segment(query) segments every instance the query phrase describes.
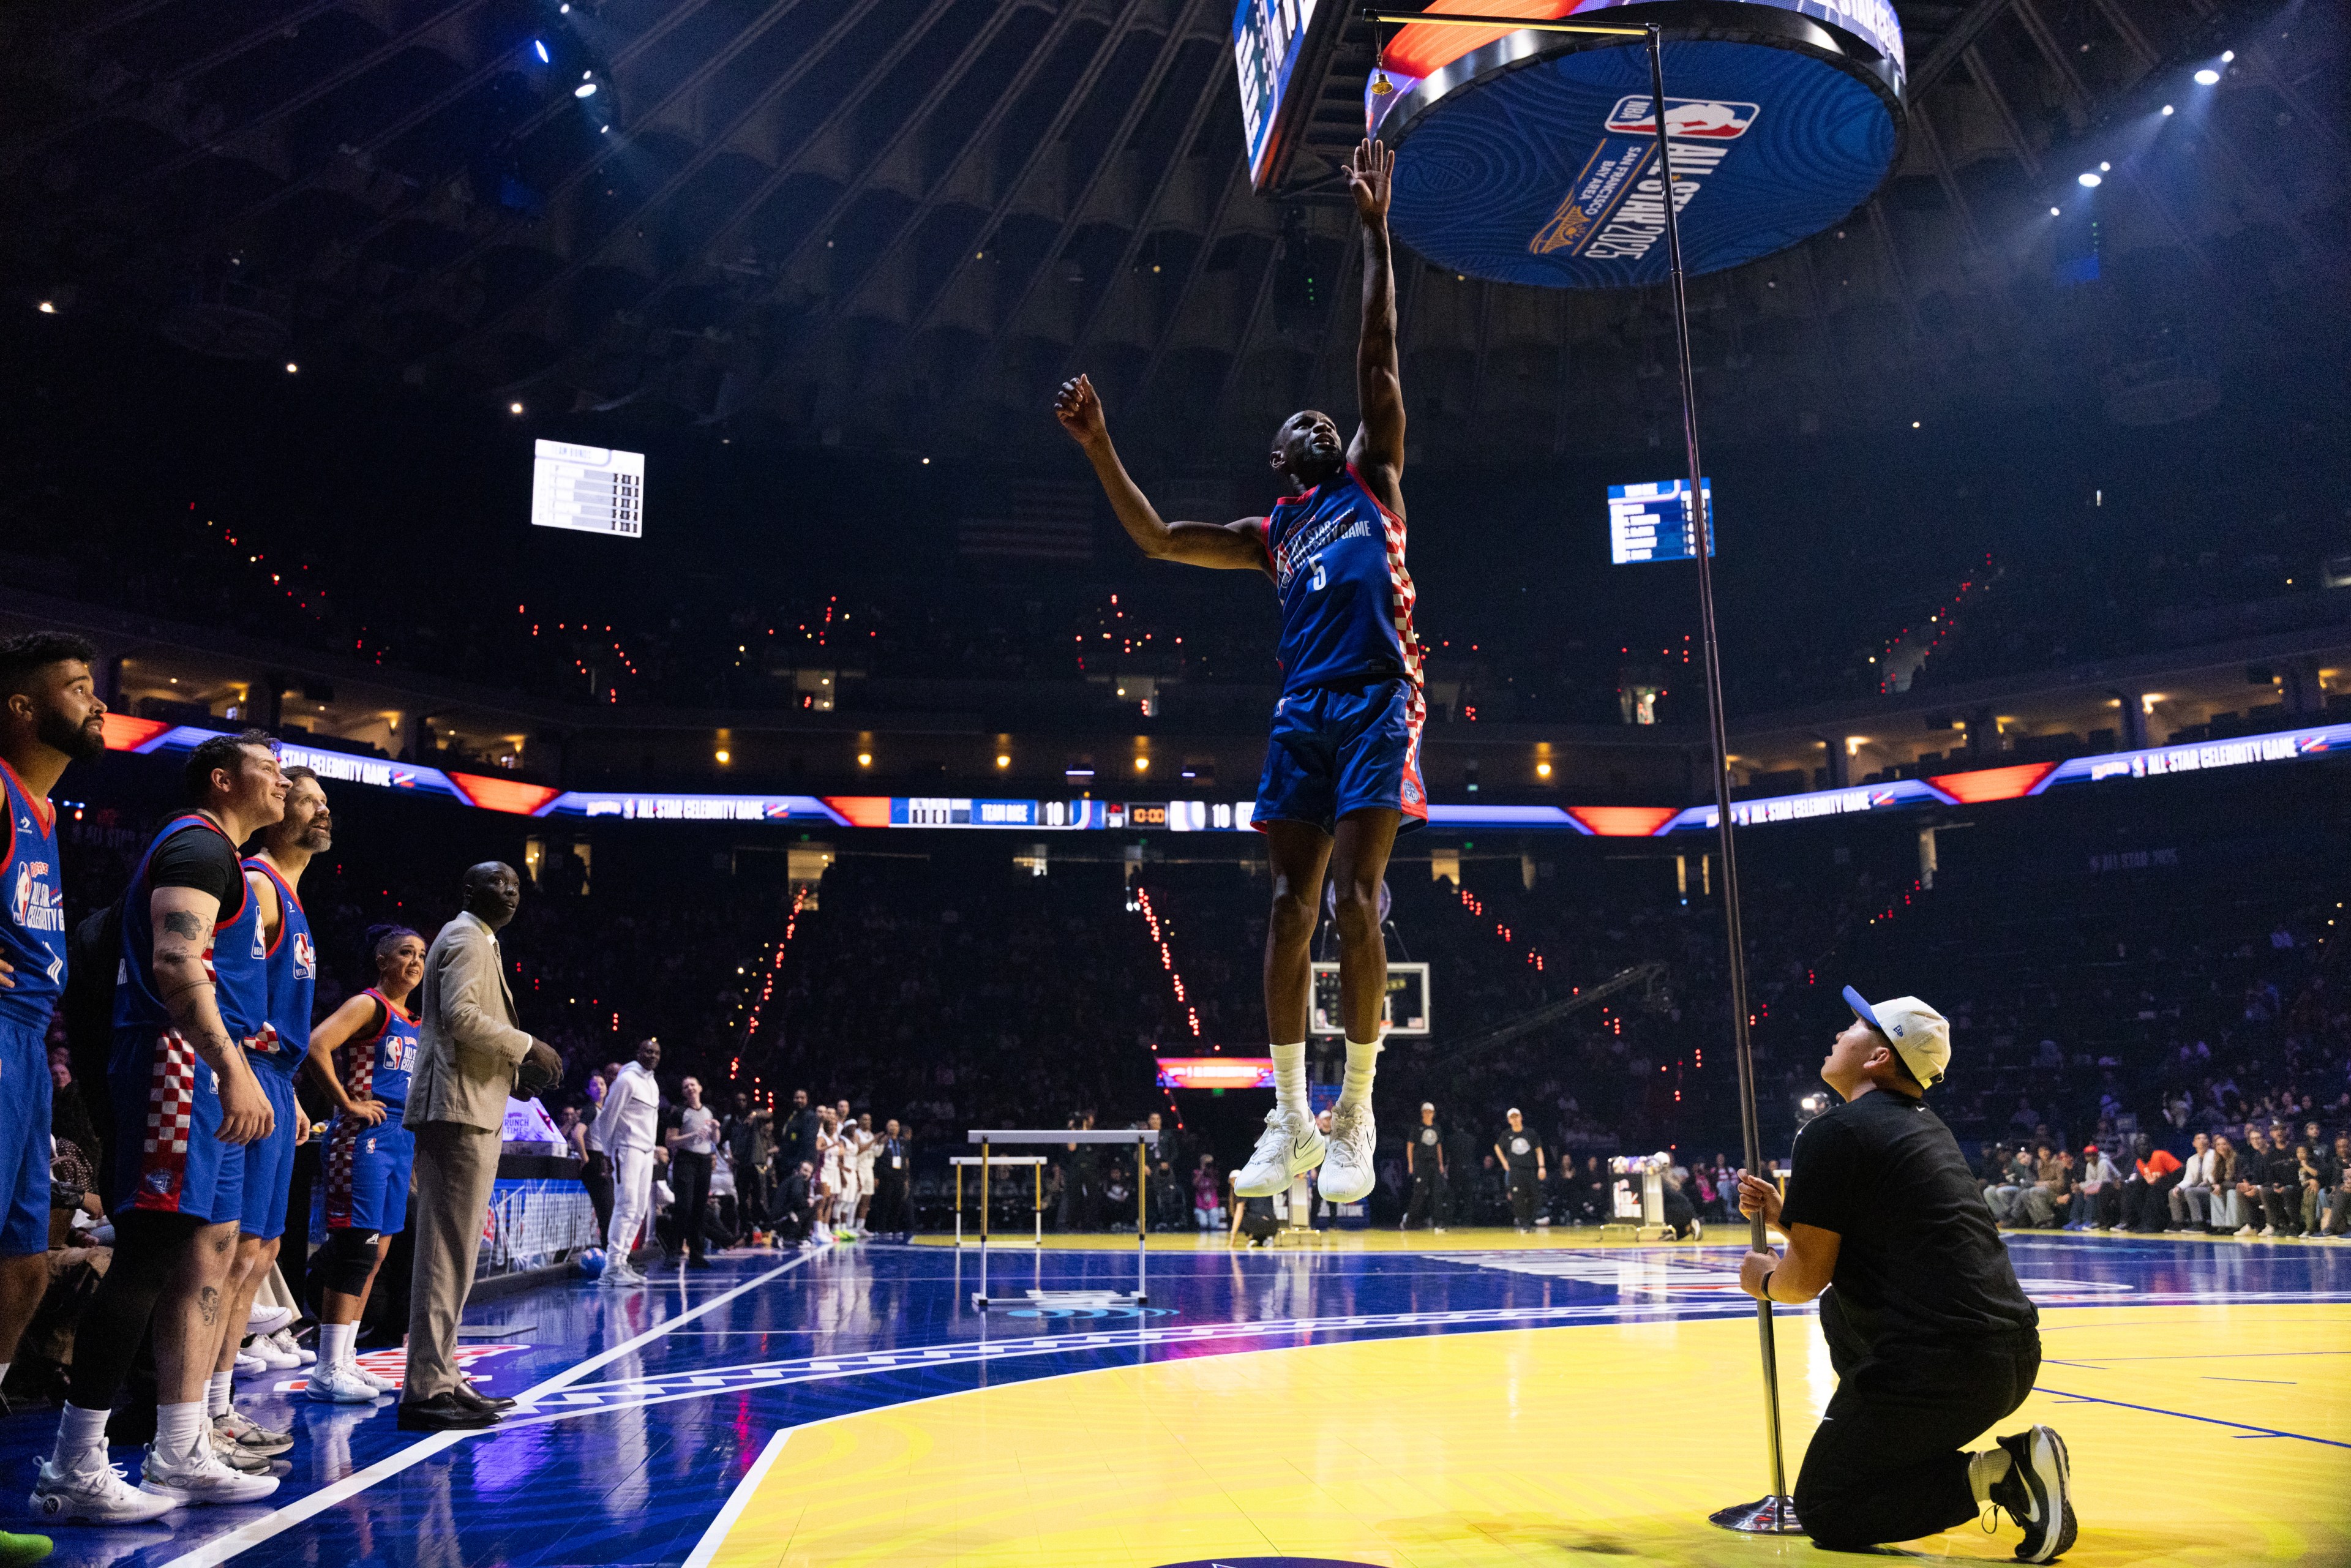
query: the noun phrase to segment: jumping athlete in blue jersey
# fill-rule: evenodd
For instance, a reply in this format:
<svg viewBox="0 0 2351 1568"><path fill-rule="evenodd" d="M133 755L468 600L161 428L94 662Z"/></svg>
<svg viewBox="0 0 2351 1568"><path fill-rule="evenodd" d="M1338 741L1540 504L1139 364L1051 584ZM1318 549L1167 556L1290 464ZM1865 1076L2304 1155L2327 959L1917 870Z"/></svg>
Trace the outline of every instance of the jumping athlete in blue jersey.
<svg viewBox="0 0 2351 1568"><path fill-rule="evenodd" d="M95 695L90 667L95 650L78 635L33 632L0 641L0 1378L4 1378L24 1332L41 1302L49 1279L51 1083L46 1035L67 978L67 933L56 808L48 798L69 763L103 752L105 705ZM0 1563L31 1562L48 1552L47 1538L0 1531Z"/></svg>
<svg viewBox="0 0 2351 1568"><path fill-rule="evenodd" d="M357 1332L383 1251L379 1239L404 1229L414 1150L413 1135L401 1124L420 1040L415 1018L404 1006L423 977L427 946L421 936L406 927L387 925L369 932L369 949L379 984L342 1003L310 1036L309 1057L316 1077L340 1108L324 1146L326 1244L319 1359L307 1382L308 1397L327 1403L368 1403L394 1387L358 1364L354 1348Z"/></svg>
<svg viewBox="0 0 2351 1568"><path fill-rule="evenodd" d="M1423 713L1421 650L1413 630L1414 587L1405 566L1404 428L1387 213L1395 157L1376 141L1364 141L1345 172L1363 230L1363 317L1357 360L1360 424L1344 448L1333 418L1312 409L1291 414L1275 434L1270 462L1291 490L1267 516L1222 524L1164 520L1125 471L1110 438L1099 398L1083 374L1061 387L1054 413L1088 455L1124 528L1149 557L1216 569L1258 570L1271 578L1280 601L1282 686L1252 821L1267 837L1274 881L1263 979L1278 1100L1251 1158L1233 1177L1240 1197L1272 1196L1317 1166L1321 1196L1342 1205L1364 1198L1375 1183L1371 1093L1385 1001L1385 956L1377 901L1395 834L1426 821L1419 754ZM1342 949L1342 1009L1347 1043L1345 1076L1328 1139L1317 1127L1305 1084L1311 938L1327 870Z"/></svg>

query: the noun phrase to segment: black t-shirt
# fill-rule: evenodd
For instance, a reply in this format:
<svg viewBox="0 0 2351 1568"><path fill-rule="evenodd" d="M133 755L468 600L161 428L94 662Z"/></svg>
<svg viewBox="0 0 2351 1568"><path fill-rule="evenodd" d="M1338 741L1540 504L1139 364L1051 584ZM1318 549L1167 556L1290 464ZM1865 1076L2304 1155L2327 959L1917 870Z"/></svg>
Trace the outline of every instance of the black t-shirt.
<svg viewBox="0 0 2351 1568"><path fill-rule="evenodd" d="M1531 1172L1536 1168L1541 1152L1540 1142L1531 1132L1524 1131L1514 1133L1506 1130L1498 1141L1510 1169L1515 1172Z"/></svg>
<svg viewBox="0 0 2351 1568"><path fill-rule="evenodd" d="M1949 1130L1921 1101L1880 1089L1823 1113L1802 1129L1796 1141L1782 1223L1834 1230L1842 1239L1831 1286L1846 1320L1865 1341L1947 1341L2032 1329L2038 1312L2025 1297L1977 1185Z"/></svg>
<svg viewBox="0 0 2351 1568"><path fill-rule="evenodd" d="M1415 1125L1409 1129L1406 1135L1411 1144L1412 1170L1416 1177L1434 1178L1439 1175L1442 1167L1440 1157L1444 1136L1443 1128L1434 1125Z"/></svg>
<svg viewBox="0 0 2351 1568"><path fill-rule="evenodd" d="M220 917L225 919L241 909L245 890L243 867L233 845L223 833L207 831L193 823L167 838L148 862L149 887L186 886L213 895L220 905Z"/></svg>

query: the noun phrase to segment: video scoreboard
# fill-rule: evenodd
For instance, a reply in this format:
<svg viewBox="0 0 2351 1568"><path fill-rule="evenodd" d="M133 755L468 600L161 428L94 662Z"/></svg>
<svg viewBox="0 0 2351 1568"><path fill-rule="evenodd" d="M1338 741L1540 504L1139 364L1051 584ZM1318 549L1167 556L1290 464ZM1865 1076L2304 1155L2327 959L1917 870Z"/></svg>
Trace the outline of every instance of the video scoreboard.
<svg viewBox="0 0 2351 1568"><path fill-rule="evenodd" d="M1688 505L1688 487L1686 480L1610 486L1607 499L1612 564L1692 559L1697 553L1698 523ZM1704 480L1702 497L1705 511L1712 515L1711 481ZM1716 554L1713 531L1708 528L1708 555Z"/></svg>
<svg viewBox="0 0 2351 1568"><path fill-rule="evenodd" d="M643 515L644 455L540 439L536 443L531 520L534 526L634 538L642 536Z"/></svg>

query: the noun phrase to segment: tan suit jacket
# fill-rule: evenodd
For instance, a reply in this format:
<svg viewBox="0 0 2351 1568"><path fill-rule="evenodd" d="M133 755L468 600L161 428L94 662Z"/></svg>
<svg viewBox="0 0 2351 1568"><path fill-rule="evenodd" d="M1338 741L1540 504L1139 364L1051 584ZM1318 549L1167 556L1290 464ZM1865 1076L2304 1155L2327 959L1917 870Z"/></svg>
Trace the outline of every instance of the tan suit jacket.
<svg viewBox="0 0 2351 1568"><path fill-rule="evenodd" d="M529 1051L534 1037L519 1028L498 945L491 928L471 912L462 912L443 927L430 946L418 995L419 1047L402 1124L413 1131L427 1123L443 1122L495 1133L502 1129L507 1103L514 1089L516 1070Z"/></svg>

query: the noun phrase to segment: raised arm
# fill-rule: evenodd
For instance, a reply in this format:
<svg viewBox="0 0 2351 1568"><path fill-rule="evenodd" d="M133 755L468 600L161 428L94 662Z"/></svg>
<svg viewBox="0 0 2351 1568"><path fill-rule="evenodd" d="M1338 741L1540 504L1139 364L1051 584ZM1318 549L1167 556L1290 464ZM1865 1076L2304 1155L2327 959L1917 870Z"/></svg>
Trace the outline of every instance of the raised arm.
<svg viewBox="0 0 2351 1568"><path fill-rule="evenodd" d="M1264 543L1264 518L1245 518L1226 525L1190 521L1165 522L1126 472L1109 436L1099 397L1084 374L1061 384L1053 407L1058 420L1086 454L1124 529L1147 557L1214 569L1258 570L1270 576L1270 563Z"/></svg>
<svg viewBox="0 0 2351 1568"><path fill-rule="evenodd" d="M1360 424L1350 444L1349 460L1381 503L1400 517L1405 513L1400 486L1405 458L1405 420L1400 383L1394 276L1387 221L1395 155L1378 141L1370 139L1360 144L1346 174L1363 231L1363 318L1357 358Z"/></svg>
<svg viewBox="0 0 2351 1568"><path fill-rule="evenodd" d="M224 1143L247 1144L267 1135L274 1124L274 1112L254 1076L240 1043L230 1035L219 1010L214 976L206 956L219 909L219 899L202 889L184 885L155 886L151 895L151 922L154 934L152 969L158 993L182 1035L217 1076L222 1118L218 1135Z"/></svg>

